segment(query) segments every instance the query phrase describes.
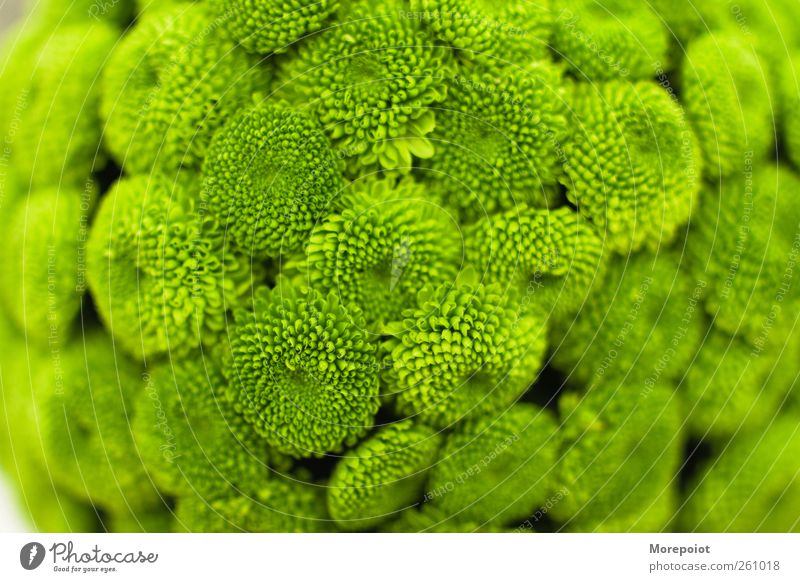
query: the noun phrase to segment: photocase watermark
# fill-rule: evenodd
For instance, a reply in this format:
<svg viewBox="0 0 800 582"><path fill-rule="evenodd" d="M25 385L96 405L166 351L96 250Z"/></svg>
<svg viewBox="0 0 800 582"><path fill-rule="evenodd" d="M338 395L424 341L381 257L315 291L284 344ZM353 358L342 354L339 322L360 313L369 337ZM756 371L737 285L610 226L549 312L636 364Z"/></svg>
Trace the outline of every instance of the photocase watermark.
<svg viewBox="0 0 800 582"><path fill-rule="evenodd" d="M463 484L472 478L478 475L496 460L499 455L521 438L518 433L514 433L499 441L493 450L483 456L480 460L461 472L454 478L432 490L426 491L423 497L423 503L428 502L454 491L456 487Z"/></svg>
<svg viewBox="0 0 800 582"><path fill-rule="evenodd" d="M34 570L40 566L45 559L46 553L44 546L37 542L30 542L23 546L20 552L20 565L26 570Z"/></svg>
<svg viewBox="0 0 800 582"><path fill-rule="evenodd" d="M153 405L155 412L156 422L153 426L160 431L164 439L159 448L163 457L167 462L171 463L181 455L177 453L177 444L175 436L170 426L159 395L154 383L152 377L149 373L144 372L142 378L145 383L145 390Z"/></svg>
<svg viewBox="0 0 800 582"><path fill-rule="evenodd" d="M587 33L578 27L581 17L565 7L559 14L557 21L564 30L574 37L573 38L582 44L612 71L616 71L621 77L627 77L630 73L629 69L617 60L595 41L593 33Z"/></svg>
<svg viewBox="0 0 800 582"><path fill-rule="evenodd" d="M120 0L98 0L91 5L88 10L88 13L90 17L96 20L100 20L109 15L114 8L120 3Z"/></svg>
<svg viewBox="0 0 800 582"><path fill-rule="evenodd" d="M569 489L563 488L557 492L546 500L546 502L535 512L531 518L525 521L516 528L512 533L522 533L533 530L536 523L540 522L547 514L567 496L569 495Z"/></svg>

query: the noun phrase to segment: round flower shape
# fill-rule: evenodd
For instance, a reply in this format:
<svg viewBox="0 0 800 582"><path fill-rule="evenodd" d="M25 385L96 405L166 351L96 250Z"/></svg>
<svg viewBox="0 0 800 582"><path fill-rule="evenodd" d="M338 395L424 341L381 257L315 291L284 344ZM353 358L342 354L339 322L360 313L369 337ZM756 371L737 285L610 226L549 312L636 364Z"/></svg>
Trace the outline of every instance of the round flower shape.
<svg viewBox="0 0 800 582"><path fill-rule="evenodd" d="M274 290L258 289L252 310L238 310L230 337L231 357L226 367L226 375L230 383L228 394L236 409L275 450L296 457L319 457L355 444L370 429L379 406L379 368L375 349L362 330L363 321L353 320L354 312L343 309L335 293L323 296L314 291L306 292L283 283Z"/></svg>
<svg viewBox="0 0 800 582"><path fill-rule="evenodd" d="M786 386L779 383L768 383L767 378L772 374L775 361L770 355L779 353L784 347L773 342L766 354L760 354L744 341L713 328L705 337L680 387L683 392L688 427L692 434L703 440L716 439L725 440L739 431L748 427L759 427L769 422L777 413L786 395Z"/></svg>
<svg viewBox="0 0 800 582"><path fill-rule="evenodd" d="M705 328L702 300L708 284L705 278L694 280L688 276L686 266L676 252L663 252L658 255L638 254L628 258L617 257L610 261L606 277L595 281L585 305L569 325L555 328L551 343L554 350L552 364L575 381L590 385L602 381L623 383L623 389L633 394L659 383L680 379L691 362L702 339Z"/></svg>
<svg viewBox="0 0 800 582"><path fill-rule="evenodd" d="M379 334L386 323L398 320L405 309L415 306L417 292L420 286L453 283L463 255L457 219L445 209L431 200L425 187L408 178L395 185L394 179L355 181L340 203L344 210L329 217L314 230L306 246L306 261L304 266L309 287L316 289L336 291L344 305L355 304L362 310L370 332Z"/></svg>
<svg viewBox="0 0 800 582"><path fill-rule="evenodd" d="M101 318L123 348L133 354L155 356L167 353L180 356L204 341L212 345L217 343L226 326L226 311L249 298L251 284L260 277L260 268L252 268L249 261L230 252L225 242L225 230L198 208L194 198L199 189L192 176L184 175L175 183L155 174L119 180L102 201L92 227L87 248L87 279Z"/></svg>
<svg viewBox="0 0 800 582"><path fill-rule="evenodd" d="M549 43L552 32L554 17L551 0L515 0L499 3L482 0L477 2L465 3L454 0L411 0L411 12L404 13L410 18L419 18L432 29L437 37L458 50L457 56L466 61L511 61L525 65L533 58L544 58L548 56Z"/></svg>
<svg viewBox="0 0 800 582"><path fill-rule="evenodd" d="M427 427L417 425L411 420L404 420L381 429L346 456L338 463L328 484L327 495L328 509L337 526L345 530L361 530L370 528L389 520L415 503L421 493L426 473L434 464L441 441L440 436Z"/></svg>
<svg viewBox="0 0 800 582"><path fill-rule="evenodd" d="M759 163L751 158L743 158L743 172L724 181L718 191L708 191L695 216L687 246L694 276L709 281L705 301L706 311L715 318L715 325L733 335L741 335L757 348L763 349L780 317L800 302L800 286L792 282L797 280L795 265L800 247L800 209L800 181L793 173L775 166L770 162Z"/></svg>
<svg viewBox="0 0 800 582"><path fill-rule="evenodd" d="M181 168L199 169L215 131L239 108L252 102L253 94L266 89L267 74L257 66L256 61L233 43L214 33L215 22L202 4L177 4L167 8L148 11L137 25L115 48L104 69L100 112L106 123L104 135L106 145L120 165L132 172L149 173L153 167L169 171Z"/></svg>
<svg viewBox="0 0 800 582"><path fill-rule="evenodd" d="M568 0L558 3L558 10L555 17L553 43L555 52L563 59L575 75L593 82L628 77L635 79L645 79L653 76L653 63L665 60L668 47L668 35L660 19L652 10L649 5L638 0Z"/></svg>
<svg viewBox="0 0 800 582"><path fill-rule="evenodd" d="M456 287L448 286L420 292L417 307L404 311L404 320L388 327L388 332L394 335L384 343L384 349L390 358L391 368L386 374L387 392L395 395L397 412L438 428L445 428L471 415L487 415L510 406L533 383L540 369L546 348L546 325L539 312L517 313L499 293L497 288L461 284Z"/></svg>
<svg viewBox="0 0 800 582"><path fill-rule="evenodd" d="M558 449L558 427L551 414L531 404L516 404L499 415L471 419L460 425L450 434L440 455L440 460L432 470L429 478L425 500L449 515L457 515L458 519L498 525L507 525L525 519L546 502L550 494L554 492L555 476L553 468L556 464Z"/></svg>
<svg viewBox="0 0 800 582"><path fill-rule="evenodd" d="M523 205L516 209L484 218L466 233L467 260L476 266L488 282L500 284L503 288L520 295L525 303L537 306L546 313L558 318L577 311L585 301L594 281L603 278L605 267L602 240L590 225L571 209L564 207L553 210L531 208Z"/></svg>
<svg viewBox="0 0 800 582"><path fill-rule="evenodd" d="M223 25L231 37L243 46L249 52L262 54L283 53L289 50L290 46L307 34L321 28L325 21L338 7L338 0L210 0L209 4L223 21Z"/></svg>
<svg viewBox="0 0 800 582"><path fill-rule="evenodd" d="M37 51L28 83L23 94L19 95L10 114L19 116L14 134L5 136L13 142L14 168L30 188L39 189L62 184L82 189L94 170L104 167L105 157L100 145L102 124L97 111L100 98L99 76L106 57L116 43L118 32L101 22L90 25L80 24L65 25L53 33L47 33Z"/></svg>
<svg viewBox="0 0 800 582"><path fill-rule="evenodd" d="M50 189L33 192L26 198L16 201L5 222L6 243L0 249L0 270L4 283L0 289L7 312L21 329L25 330L26 337L43 345L62 342L72 329L72 325L79 312L85 287L84 275L85 241L88 234L88 214L91 202L81 199L80 193L65 189Z"/></svg>
<svg viewBox="0 0 800 582"><path fill-rule="evenodd" d="M436 128L431 137L437 154L425 163L428 176L440 182L444 191L448 193L448 202L462 209L465 219L471 221L497 210L514 208L518 204L530 201L539 206L544 205L543 185L555 184L563 153L561 144L566 125L560 75L552 64L532 63L524 72L513 69L499 70L482 68L449 78L447 100L436 113Z"/></svg>
<svg viewBox="0 0 800 582"><path fill-rule="evenodd" d="M326 510L324 488L288 477L268 480L252 495L230 494L226 496L206 498L196 495L178 497L176 504L176 514L177 530L195 533L230 533L239 532L262 533L318 533L332 531L332 526Z"/></svg>
<svg viewBox="0 0 800 582"><path fill-rule="evenodd" d="M213 138L204 166L203 198L206 206L227 228L228 235L240 250L257 258L273 257L294 250L304 242L319 219L328 212L330 203L339 193L343 183L338 162L329 142L314 120L304 113L279 105L268 104L237 112Z"/></svg>
<svg viewBox="0 0 800 582"><path fill-rule="evenodd" d="M681 417L678 400L671 387L657 385L644 395L629 396L615 383L605 383L594 387L586 394L571 393L563 395L559 402L559 412L562 420L560 462L557 469L558 486L570 492L550 509L554 519L564 522L566 531L601 531L648 532L664 530L674 516L677 504L675 479L681 462L683 442L681 435Z"/></svg>
<svg viewBox="0 0 800 582"><path fill-rule="evenodd" d="M655 250L673 240L680 226L687 222L693 209L694 198L701 184L698 168L700 157L696 139L677 102L656 84L647 82L612 81L599 85L583 85L574 91L574 129L564 149L566 155L565 174L561 179L568 190L567 196L583 216L605 235L604 242L611 250L624 253L644 247Z"/></svg>
<svg viewBox="0 0 800 582"><path fill-rule="evenodd" d="M93 331L61 350L59 358L43 361L36 371L34 393L45 465L55 483L74 495L98 505L110 508L142 508L158 505L159 497L148 476L136 448L130 426L135 416L133 397L141 388L141 376L137 365L115 351L112 339L103 332Z"/></svg>
<svg viewBox="0 0 800 582"><path fill-rule="evenodd" d="M800 503L800 477L798 477L796 460L800 454L800 436L796 416L782 416L774 419L767 425L738 433L696 478L690 486L688 498L680 517L681 530L701 532L775 532L800 533L796 509Z"/></svg>
<svg viewBox="0 0 800 582"><path fill-rule="evenodd" d="M700 143L703 159L703 170L706 177L714 179L741 172L746 156L765 157L774 149L775 120L774 97L771 93L771 74L760 60L747 40L732 33L706 35L692 43L689 47L682 65L683 92L682 102Z"/></svg>
<svg viewBox="0 0 800 582"><path fill-rule="evenodd" d="M275 474L267 463L277 463L281 470L287 469L286 464L279 456L271 454L266 444L235 411L225 395L227 384L213 359L196 353L194 357L175 359L169 364L159 364L145 375L145 388L137 395L136 406L137 413L133 428L137 446L148 470L161 490L172 495L189 496L194 493L205 497L221 495L233 491L245 494L255 492Z"/></svg>
<svg viewBox="0 0 800 582"><path fill-rule="evenodd" d="M284 63L282 88L296 104L312 108L343 159L347 160L348 169L357 174L360 166L410 169L413 157L430 158L434 148L427 137L435 125L435 106L444 100L447 91L441 79L448 65L448 53L444 47L435 46L416 20L398 17L396 13L377 15L370 8L355 8L346 20L300 45L296 57Z"/></svg>

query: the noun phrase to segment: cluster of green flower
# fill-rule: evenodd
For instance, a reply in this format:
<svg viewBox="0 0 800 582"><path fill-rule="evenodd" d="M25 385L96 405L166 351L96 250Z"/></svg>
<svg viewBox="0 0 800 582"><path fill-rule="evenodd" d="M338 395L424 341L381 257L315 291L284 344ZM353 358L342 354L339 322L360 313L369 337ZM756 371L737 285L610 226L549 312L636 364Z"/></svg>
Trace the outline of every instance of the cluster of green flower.
<svg viewBox="0 0 800 582"><path fill-rule="evenodd" d="M23 27L8 36L0 65L0 221L8 241L0 249L0 386L3 404L0 462L15 482L36 527L45 531L523 531L800 530L799 336L795 313L800 305L800 105L800 29L789 2L694 3L687 0L474 1L434 0L134 0L53 2L40 2Z"/></svg>

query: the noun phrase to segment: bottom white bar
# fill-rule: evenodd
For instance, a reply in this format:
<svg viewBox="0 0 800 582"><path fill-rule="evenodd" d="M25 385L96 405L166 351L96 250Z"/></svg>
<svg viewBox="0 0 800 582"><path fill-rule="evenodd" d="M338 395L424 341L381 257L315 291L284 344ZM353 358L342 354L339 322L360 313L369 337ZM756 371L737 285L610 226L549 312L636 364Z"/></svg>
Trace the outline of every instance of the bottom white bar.
<svg viewBox="0 0 800 582"><path fill-rule="evenodd" d="M306 535L280 534L234 534L230 535L168 534L0 534L0 581L98 578L108 580L179 580L188 575L208 579L219 574L237 579L294 580L419 582L433 580L507 580L578 579L626 581L661 580L800 580L800 535L632 534L325 534Z"/></svg>

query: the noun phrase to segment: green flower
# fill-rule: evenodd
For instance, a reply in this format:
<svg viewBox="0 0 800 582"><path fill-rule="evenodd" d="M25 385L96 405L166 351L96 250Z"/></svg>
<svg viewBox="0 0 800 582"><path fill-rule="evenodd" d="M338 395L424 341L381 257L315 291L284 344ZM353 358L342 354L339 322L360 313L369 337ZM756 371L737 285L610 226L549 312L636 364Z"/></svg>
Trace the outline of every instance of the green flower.
<svg viewBox="0 0 800 582"><path fill-rule="evenodd" d="M14 105L12 119L17 114L16 131L4 137L13 145L15 171L19 173L22 184L41 189L61 185L84 189L93 171L102 169L105 164L105 151L100 147L102 123L98 113L100 90L99 76L107 56L117 41L118 31L104 24L96 23L91 25L73 24L41 36L41 43L31 64L30 80Z"/></svg>
<svg viewBox="0 0 800 582"><path fill-rule="evenodd" d="M105 122L104 138L107 146L119 164L129 171L148 174L153 167L169 171L184 168L199 169L214 133L240 107L251 102L254 93L265 90L268 84L268 76L251 57L215 32L218 24L201 4L176 5L148 12L134 29L115 47L104 70L100 111Z"/></svg>
<svg viewBox="0 0 800 582"><path fill-rule="evenodd" d="M437 182L447 195L447 202L462 209L467 222L498 210L511 209L521 203L531 202L540 207L544 202L543 185L555 184L563 154L561 144L566 125L560 75L555 66L542 62L531 64L524 72L511 69L491 70L482 68L450 78L447 85L448 98L436 112L437 122L431 138L437 154L424 163L425 175Z"/></svg>
<svg viewBox="0 0 800 582"><path fill-rule="evenodd" d="M315 533L332 531L331 521L326 513L324 488L287 476L269 480L257 491L251 495L231 494L222 497L206 498L196 495L177 498L176 509L177 531L186 531L194 533L262 532L277 533Z"/></svg>
<svg viewBox="0 0 800 582"><path fill-rule="evenodd" d="M564 0L559 3L554 25L553 47L556 53L576 75L593 82L624 77L643 79L653 76L653 62L664 61L668 46L668 37L661 21L648 4L637 0Z"/></svg>
<svg viewBox="0 0 800 582"><path fill-rule="evenodd" d="M496 2L482 1L466 3L455 0L411 0L411 11L401 11L401 17L418 18L433 30L438 38L457 49L457 56L465 61L483 61L514 62L524 66L533 58L542 58L548 56L548 49L554 18L550 0L510 0L506 2Z"/></svg>
<svg viewBox="0 0 800 582"><path fill-rule="evenodd" d="M250 52L265 54L286 52L293 44L308 34L321 28L330 14L337 10L338 0L210 0L209 5L213 7L216 15L223 20L223 25L230 35L234 39Z"/></svg>
<svg viewBox="0 0 800 582"><path fill-rule="evenodd" d="M677 505L677 486L676 477L681 461L683 443L680 432L681 418L678 399L670 388L658 384L645 394L631 394L612 381L590 389L586 395L574 393L564 394L559 402L559 412L563 423L561 431L561 459L557 469L559 486L568 492L550 511L553 518L562 522L568 531L637 531L648 532L665 530L673 516Z"/></svg>
<svg viewBox="0 0 800 582"><path fill-rule="evenodd" d="M328 141L312 117L280 105L267 104L238 112L230 118L213 139L203 170L204 179L203 200L209 211L227 226L228 235L239 249L258 258L272 257L295 250L302 244L319 220L330 211L330 204L339 193L343 184L338 163Z"/></svg>
<svg viewBox="0 0 800 582"><path fill-rule="evenodd" d="M256 491L274 475L269 462L284 470L288 464L279 456L271 453L267 445L233 409L226 397L227 385L213 358L197 355L167 364L159 364L146 375L144 388L136 399L137 416L133 427L137 445L149 472L161 490L171 494L187 496L191 495L216 496L233 491L245 494Z"/></svg>
<svg viewBox="0 0 800 582"><path fill-rule="evenodd" d="M702 300L709 283L703 277L693 282L686 272L686 265L676 252L663 251L657 256L638 254L627 258L617 257L610 261L605 279L595 279L592 289L583 307L570 324L557 327L551 341L554 349L553 362L557 368L574 380L590 385L602 381L623 383L625 390L634 395L665 382L679 380L690 365L703 336L705 320L703 315Z"/></svg>
<svg viewBox="0 0 800 582"><path fill-rule="evenodd" d="M430 158L434 153L428 136L435 126L435 107L444 100L447 91L441 79L448 66L446 49L434 45L416 20L400 18L394 13L377 14L365 7L356 7L346 19L299 46L297 55L283 64L282 89L292 101L313 111L352 172L358 173L361 166L409 169L413 158Z"/></svg>
<svg viewBox="0 0 800 582"><path fill-rule="evenodd" d="M159 496L146 472L133 439L131 424L137 413L133 405L134 396L141 390L142 380L139 367L131 360L116 352L111 338L101 331L92 331L42 363L35 372L35 404L39 421L37 432L41 438L45 465L54 483L75 496L109 508L148 508L158 504Z"/></svg>
<svg viewBox="0 0 800 582"><path fill-rule="evenodd" d="M523 302L537 306L550 316L559 319L578 310L584 303L595 280L602 280L605 270L602 241L592 227L570 208L563 207L555 210L539 209L522 206L501 214L487 217L466 232L467 258L489 282L500 284L505 289L518 294Z"/></svg>
<svg viewBox="0 0 800 582"><path fill-rule="evenodd" d="M677 102L665 91L654 83L642 82L611 81L600 85L582 85L576 88L573 103L575 115L572 134L564 148L566 156L565 175L561 180L568 190L567 196L583 216L604 234L604 242L610 249L623 253L643 248L654 250L674 239L679 229L690 217L701 182L698 167L700 158L696 139Z"/></svg>
<svg viewBox="0 0 800 582"><path fill-rule="evenodd" d="M773 141L775 130L773 98L770 91L771 75L765 63L761 62L749 42L740 36L731 33L707 34L689 45L682 67L683 89L682 100L687 116L695 130L703 156L703 169L706 176L713 179L729 176L743 170L748 156L760 159L768 155L774 148Z"/></svg>
<svg viewBox="0 0 800 582"><path fill-rule="evenodd" d="M800 249L800 180L792 173L769 162L761 163L750 157L742 159L743 171L739 176L727 178L719 188L706 192L693 223L687 246L692 271L696 277L706 279L709 283L705 299L706 311L713 317L717 326L732 335L740 335L760 350L768 343L773 331L800 300L800 288L797 284L796 265Z"/></svg>
<svg viewBox="0 0 800 582"><path fill-rule="evenodd" d="M692 482L688 498L680 517L682 531L711 532L795 532L800 532L800 525L797 519L797 508L800 503L800 483L796 461L800 452L800 434L796 417L784 416L773 419L768 425L738 433Z"/></svg>
<svg viewBox="0 0 800 582"><path fill-rule="evenodd" d="M434 465L441 440L440 435L425 427L416 425L409 419L385 427L359 445L355 450L343 457L336 467L328 485L328 506L331 516L340 528L347 530L363 530L389 520L414 503L420 496L427 471Z"/></svg>
<svg viewBox="0 0 800 582"><path fill-rule="evenodd" d="M85 241L89 232L88 216L93 196L81 197L80 193L67 189L52 188L32 193L12 206L4 228L9 240L0 248L0 268L4 282L0 288L6 310L20 328L25 330L26 337L42 345L63 343L73 330L73 324L79 314L85 289Z"/></svg>
<svg viewBox="0 0 800 582"><path fill-rule="evenodd" d="M361 322L352 318L354 314L344 309L333 292L325 298L314 291L306 292L283 285L271 291L261 288L256 294L252 311L240 310L235 314L235 322L230 334L231 357L225 370L230 383L228 394L236 409L275 450L296 457L321 456L355 444L371 427L379 405L378 366L374 346L368 341Z"/></svg>
<svg viewBox="0 0 800 582"><path fill-rule="evenodd" d="M454 281L462 258L462 247L457 219L431 197L425 186L406 178L396 184L393 179L375 180L366 179L352 183L339 204L344 210L330 216L314 230L306 246L307 257L304 268L309 287L320 290L335 290L344 305L353 304L362 308L370 332L379 333L384 325L401 318L403 310L415 306L418 289L422 286L443 284Z"/></svg>
<svg viewBox="0 0 800 582"><path fill-rule="evenodd" d="M500 414L471 419L460 425L450 434L428 481L425 500L450 515L479 524L487 523L507 525L524 519L545 503L554 489L558 442L557 425L551 414L531 404L516 404Z"/></svg>
<svg viewBox="0 0 800 582"><path fill-rule="evenodd" d="M210 345L218 344L226 327L226 310L249 298L251 286L261 276L261 269L231 252L226 242L224 229L206 215L195 199L199 190L194 177L185 175L173 183L158 175L125 179L118 181L101 203L91 230L87 251L88 281L101 318L122 346L131 353L152 356L169 353L175 356L184 354L203 341Z"/></svg>
<svg viewBox="0 0 800 582"><path fill-rule="evenodd" d="M497 288L461 284L455 287L444 286L432 292L427 290L420 293L417 307L404 312L404 320L391 326L389 330L393 335L383 346L393 366L386 375L386 393L395 395L397 412L438 428L448 427L468 416L493 414L514 402L534 381L541 366L546 348L546 325L538 312L516 313L506 299L497 294Z"/></svg>

